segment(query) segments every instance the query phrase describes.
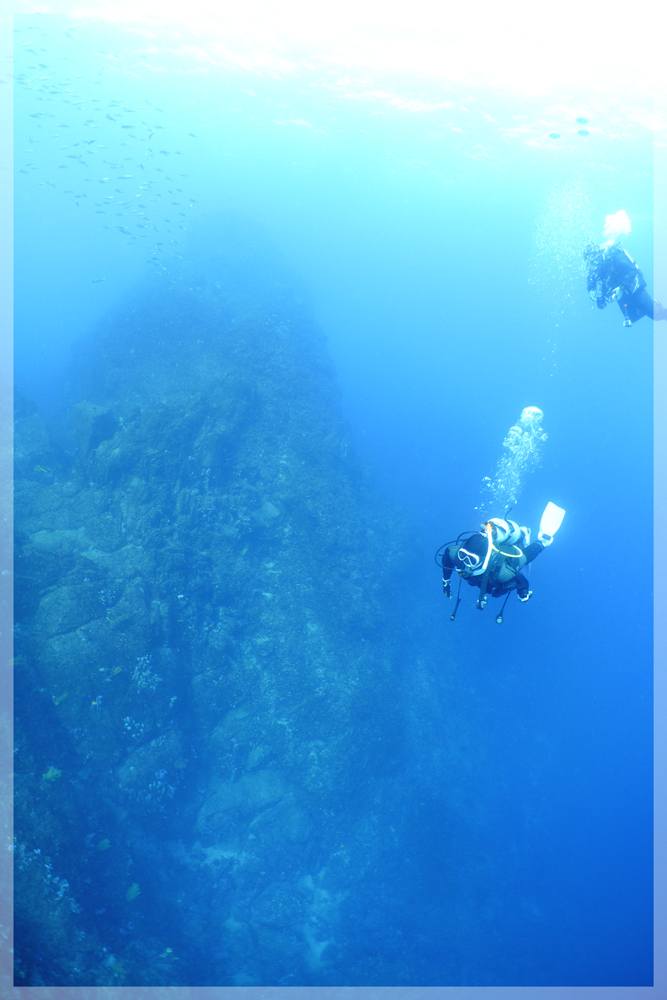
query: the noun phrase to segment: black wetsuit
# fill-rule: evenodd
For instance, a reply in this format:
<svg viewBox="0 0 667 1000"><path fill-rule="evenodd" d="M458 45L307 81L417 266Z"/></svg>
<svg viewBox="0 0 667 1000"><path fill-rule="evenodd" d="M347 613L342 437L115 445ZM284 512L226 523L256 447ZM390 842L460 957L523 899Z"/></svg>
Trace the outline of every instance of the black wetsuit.
<svg viewBox="0 0 667 1000"><path fill-rule="evenodd" d="M450 580L452 572L457 568L470 585L481 588L486 578L486 592L495 597L502 596L512 589L516 589L519 597L524 598L529 592L529 581L522 571L524 567L533 561L543 550L545 546L538 540L527 545L525 549L520 550L522 554L518 557L510 557L495 549L492 553L489 562L487 573L476 576L469 575L465 568L457 557L460 547L465 548L466 543L448 545L442 557L443 584ZM512 550L516 552L516 547L510 546Z"/></svg>
<svg viewBox="0 0 667 1000"><path fill-rule="evenodd" d="M633 323L645 316L654 317L655 303L646 290L646 282L638 266L625 250L616 245L589 249L585 256L587 263L587 289L599 308L603 309L615 298L626 321Z"/></svg>

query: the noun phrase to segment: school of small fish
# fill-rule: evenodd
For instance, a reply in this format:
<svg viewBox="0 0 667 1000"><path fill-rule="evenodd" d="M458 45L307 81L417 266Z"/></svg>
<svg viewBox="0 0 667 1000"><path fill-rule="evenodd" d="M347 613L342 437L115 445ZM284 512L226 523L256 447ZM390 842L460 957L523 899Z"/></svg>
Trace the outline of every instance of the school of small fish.
<svg viewBox="0 0 667 1000"><path fill-rule="evenodd" d="M106 87L95 87L100 81L75 71L62 57L49 63L49 33L39 24L16 28L15 61L16 134L15 157L18 175L24 175L70 199L76 209L85 209L100 217L102 228L118 233L128 245L145 241L146 262L161 272L168 272L170 259L180 258L180 240L196 198L189 198L185 188L187 152L173 147L169 131L178 131L180 141L193 142L198 136L171 129L164 110L140 96L133 101L103 96ZM96 277L94 283L105 281L105 277Z"/></svg>

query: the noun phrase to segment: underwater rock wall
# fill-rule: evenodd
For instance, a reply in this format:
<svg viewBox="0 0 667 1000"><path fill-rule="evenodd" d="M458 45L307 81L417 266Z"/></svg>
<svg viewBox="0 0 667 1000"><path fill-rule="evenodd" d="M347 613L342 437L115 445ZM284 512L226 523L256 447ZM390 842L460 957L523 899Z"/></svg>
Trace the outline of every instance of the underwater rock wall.
<svg viewBox="0 0 667 1000"><path fill-rule="evenodd" d="M351 967L340 912L359 910L354 883L380 859L386 845L375 834L368 811L400 768L403 751L402 663L406 638L395 604L396 589L410 566L408 535L400 517L377 498L355 456L322 336L301 309L279 298L253 308L209 277L196 284L190 278L141 293L118 309L80 350L68 394L69 431L56 434L30 406L20 402L16 413L17 983L36 985L190 984L211 985L301 985L343 982Z"/></svg>

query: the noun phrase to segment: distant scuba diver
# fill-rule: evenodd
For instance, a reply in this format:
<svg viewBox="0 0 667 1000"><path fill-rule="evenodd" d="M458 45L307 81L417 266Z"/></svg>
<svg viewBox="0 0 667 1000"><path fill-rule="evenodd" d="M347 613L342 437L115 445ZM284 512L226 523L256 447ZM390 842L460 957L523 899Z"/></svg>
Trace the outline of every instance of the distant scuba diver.
<svg viewBox="0 0 667 1000"><path fill-rule="evenodd" d="M551 542L563 519L565 511L549 501L542 516L537 541L530 543L530 530L504 518L492 518L483 524L478 532L463 532L454 542L446 543L437 550L435 558L436 564L442 568L443 590L447 599L452 597L450 582L452 572L457 571L460 578L456 604L450 620L454 621L459 606L462 579L481 590L476 606L480 611L485 607L489 594L494 597L506 597L495 621L502 624L504 608L512 591L516 590L520 601L525 603L531 596L528 577L523 571Z"/></svg>
<svg viewBox="0 0 667 1000"><path fill-rule="evenodd" d="M621 236L631 231L631 224L626 212L622 210L606 217L604 233L608 240L600 245L590 241L583 253L587 271L587 290L599 309L603 309L612 301L616 301L623 315L623 327L629 327L643 317L648 316L656 321L667 320L667 311L660 302L652 299L646 288L646 282L638 266L618 242Z"/></svg>

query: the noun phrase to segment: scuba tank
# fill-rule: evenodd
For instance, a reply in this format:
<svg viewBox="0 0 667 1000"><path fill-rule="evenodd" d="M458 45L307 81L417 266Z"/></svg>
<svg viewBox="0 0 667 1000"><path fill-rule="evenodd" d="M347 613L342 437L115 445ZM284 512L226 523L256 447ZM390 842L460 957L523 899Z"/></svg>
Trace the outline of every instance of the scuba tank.
<svg viewBox="0 0 667 1000"><path fill-rule="evenodd" d="M487 522L491 527L493 543L500 544L516 545L522 535L522 530L515 521L501 518L492 518L481 526L481 530L485 531Z"/></svg>

